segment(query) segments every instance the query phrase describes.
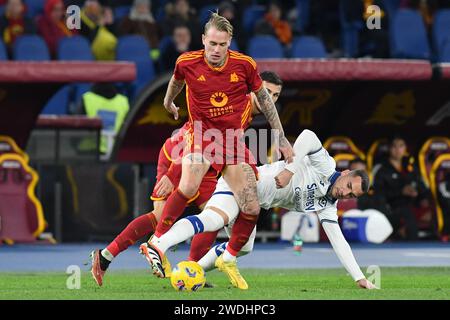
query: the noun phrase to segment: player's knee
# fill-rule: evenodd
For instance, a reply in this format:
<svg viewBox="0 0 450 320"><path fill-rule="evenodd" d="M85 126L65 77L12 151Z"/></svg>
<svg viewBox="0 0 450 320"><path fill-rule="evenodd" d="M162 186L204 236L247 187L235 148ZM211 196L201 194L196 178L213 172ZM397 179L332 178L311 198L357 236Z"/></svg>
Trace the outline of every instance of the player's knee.
<svg viewBox="0 0 450 320"><path fill-rule="evenodd" d="M260 205L256 202L253 202L246 204L242 210L245 213L249 215L251 215L258 216L260 211Z"/></svg>
<svg viewBox="0 0 450 320"><path fill-rule="evenodd" d="M198 217L202 222L204 227L204 231L202 232L210 232L220 230L224 225L224 220L222 216L213 210L209 209L205 209L203 212L198 215Z"/></svg>

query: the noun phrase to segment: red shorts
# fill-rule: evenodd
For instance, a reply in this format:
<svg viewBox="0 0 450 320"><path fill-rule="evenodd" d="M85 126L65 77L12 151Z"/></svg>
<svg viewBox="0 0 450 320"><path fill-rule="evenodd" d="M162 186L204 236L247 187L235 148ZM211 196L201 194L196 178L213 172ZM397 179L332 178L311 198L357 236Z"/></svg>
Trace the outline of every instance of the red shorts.
<svg viewBox="0 0 450 320"><path fill-rule="evenodd" d="M205 175L195 196L190 199L188 203L193 203L198 206L208 201L214 192L217 182L217 172L211 167ZM173 149L182 141L174 141L170 138L166 140L166 141L160 151L158 159L157 172L157 179L156 183L158 183L163 176L167 174L171 166L181 166L181 163L176 164L171 154ZM171 182L174 184L174 188L177 187L181 178L181 169L180 167L179 174L171 178ZM168 196L162 197L158 197L154 189L150 198L152 201L159 201L166 200Z"/></svg>
<svg viewBox="0 0 450 320"><path fill-rule="evenodd" d="M224 170L227 165L236 165L240 163L246 163L250 165L257 178L258 174L256 165L256 161L252 153L247 147L242 139L235 137L228 140L219 142L202 139L195 140L193 131L185 135L185 153L201 153L211 164L211 168L220 173Z"/></svg>

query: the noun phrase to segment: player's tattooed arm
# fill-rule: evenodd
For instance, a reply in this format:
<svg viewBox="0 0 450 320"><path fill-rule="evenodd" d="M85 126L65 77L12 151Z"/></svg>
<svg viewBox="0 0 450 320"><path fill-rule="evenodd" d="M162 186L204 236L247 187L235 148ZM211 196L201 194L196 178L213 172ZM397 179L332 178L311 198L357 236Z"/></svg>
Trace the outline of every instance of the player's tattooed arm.
<svg viewBox="0 0 450 320"><path fill-rule="evenodd" d="M265 116L267 120L273 129L277 130L279 138L279 149L283 154L287 162L292 162L294 154L293 148L285 136L283 128L276 108L271 98L266 89L263 86L260 90L255 93L258 101L260 110Z"/></svg>
<svg viewBox="0 0 450 320"><path fill-rule="evenodd" d="M182 90L185 84L186 83L182 80L176 80L174 76L173 75L171 79L169 82L168 86L164 100L164 106L168 112L172 113L174 116L175 120L179 119L178 118L178 108L173 102L176 97Z"/></svg>

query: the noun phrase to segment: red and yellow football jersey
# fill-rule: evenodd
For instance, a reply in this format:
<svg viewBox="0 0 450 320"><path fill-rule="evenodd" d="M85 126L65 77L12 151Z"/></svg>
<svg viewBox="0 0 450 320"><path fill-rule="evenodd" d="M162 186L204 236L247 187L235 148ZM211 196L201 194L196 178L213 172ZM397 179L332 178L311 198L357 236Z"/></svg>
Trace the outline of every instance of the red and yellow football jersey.
<svg viewBox="0 0 450 320"><path fill-rule="evenodd" d="M217 68L211 66L204 57L204 50L183 53L177 60L174 73L175 79L186 81L186 96L190 122L202 121L202 132L213 127L224 133L226 129L240 129L248 126L248 122L251 117L251 98L248 92L260 90L262 83L256 62L250 57L229 49L224 66Z"/></svg>

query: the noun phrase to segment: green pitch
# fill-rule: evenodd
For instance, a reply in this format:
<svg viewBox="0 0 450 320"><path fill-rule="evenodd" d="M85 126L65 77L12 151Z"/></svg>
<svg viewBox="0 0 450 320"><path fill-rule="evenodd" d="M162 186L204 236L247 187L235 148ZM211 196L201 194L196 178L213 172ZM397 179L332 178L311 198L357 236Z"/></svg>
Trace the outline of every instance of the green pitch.
<svg viewBox="0 0 450 320"><path fill-rule="evenodd" d="M343 269L310 269L284 270L242 269L241 272L247 280L251 289L247 291L241 291L230 286L224 274L214 271L207 274L207 280L216 286L210 289L205 288L198 292L192 293L178 293L171 286L168 280L155 279L147 270L139 270L127 272L114 271L107 274L102 288L97 288L88 272L81 273L81 288L77 290L66 289L67 273L0 273L0 299L159 299L212 299L216 300L229 299L237 300L250 299L366 299L450 299L450 267L410 268L381 268L381 290L366 290L358 289L352 280Z"/></svg>

